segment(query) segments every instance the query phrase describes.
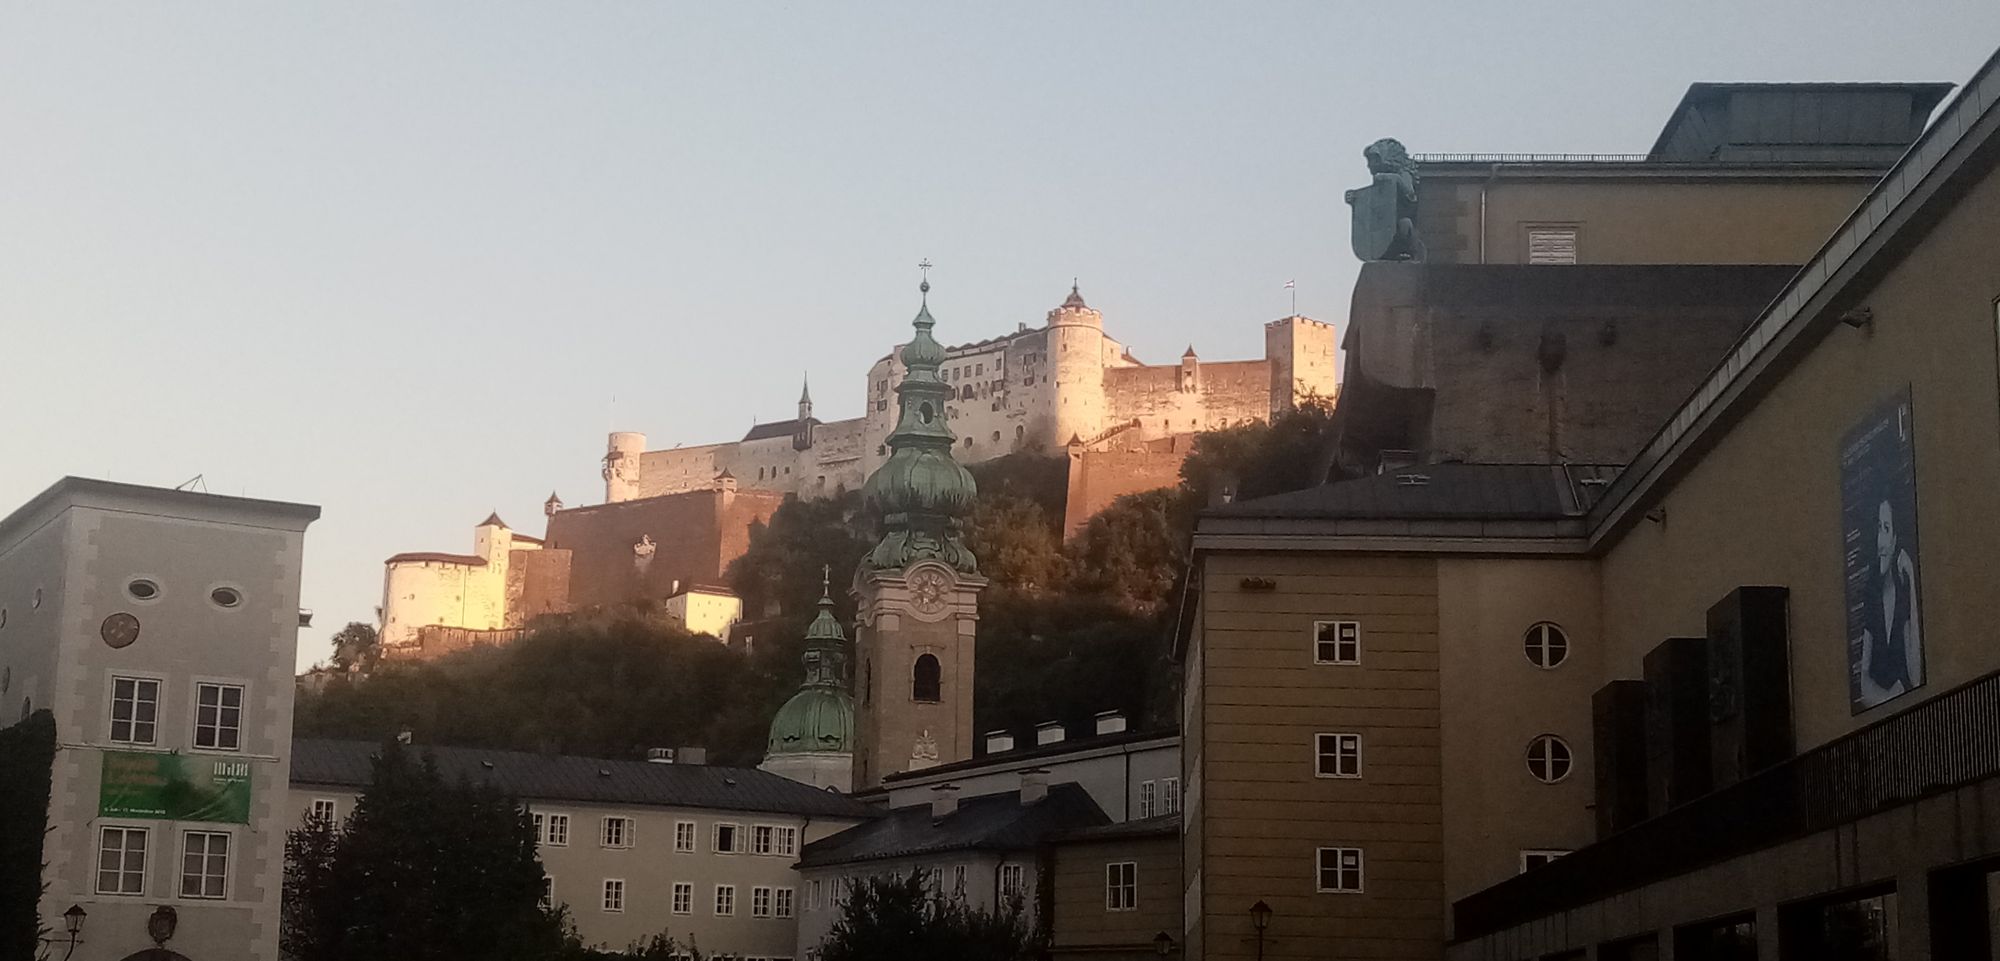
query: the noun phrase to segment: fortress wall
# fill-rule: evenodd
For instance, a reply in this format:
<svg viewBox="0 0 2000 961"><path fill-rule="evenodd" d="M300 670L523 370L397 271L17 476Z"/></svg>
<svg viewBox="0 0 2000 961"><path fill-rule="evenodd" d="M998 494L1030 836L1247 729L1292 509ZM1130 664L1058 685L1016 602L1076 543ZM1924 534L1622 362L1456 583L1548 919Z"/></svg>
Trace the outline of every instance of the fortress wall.
<svg viewBox="0 0 2000 961"><path fill-rule="evenodd" d="M663 599L672 593L675 585L718 582L725 566L747 548L749 523L767 520L784 498L776 492L704 490L560 511L550 519L547 547L571 552L569 596L571 609L649 598ZM655 544L651 560L640 559L633 549L647 535Z"/></svg>
<svg viewBox="0 0 2000 961"><path fill-rule="evenodd" d="M385 568L383 616L380 639L386 646L414 643L418 629L432 624L482 629L497 626L504 603L503 592L486 571L486 565L438 560L388 562Z"/></svg>
<svg viewBox="0 0 2000 961"><path fill-rule="evenodd" d="M1104 451L1078 450L1070 454L1064 526L1065 539L1075 536L1089 520L1121 496L1178 485L1180 467L1192 446L1192 434L1177 434L1142 444Z"/></svg>
<svg viewBox="0 0 2000 961"><path fill-rule="evenodd" d="M1135 419L1140 420L1140 437L1155 438L1216 428L1251 420L1264 420L1268 416L1269 390L1268 364L1262 360L1197 364L1197 390L1182 390L1183 371L1178 365L1117 368L1104 371L1108 410L1105 426Z"/></svg>
<svg viewBox="0 0 2000 961"><path fill-rule="evenodd" d="M571 554L568 550L545 549L523 550L517 548L512 554L507 574L505 627L512 628L521 626L539 615L569 611L570 574Z"/></svg>
<svg viewBox="0 0 2000 961"><path fill-rule="evenodd" d="M727 466L736 479L740 490L790 492L799 489L802 453L795 448L790 433L784 435L736 443L733 461Z"/></svg>
<svg viewBox="0 0 2000 961"><path fill-rule="evenodd" d="M713 488L715 476L734 461L736 443L723 443L645 452L640 456L640 474L638 482L638 497L647 498Z"/></svg>
<svg viewBox="0 0 2000 961"><path fill-rule="evenodd" d="M815 434L815 445L806 453L807 465L797 489L801 496L819 496L839 489L858 490L871 470L869 458L875 446L888 433L875 434L864 417L821 424Z"/></svg>

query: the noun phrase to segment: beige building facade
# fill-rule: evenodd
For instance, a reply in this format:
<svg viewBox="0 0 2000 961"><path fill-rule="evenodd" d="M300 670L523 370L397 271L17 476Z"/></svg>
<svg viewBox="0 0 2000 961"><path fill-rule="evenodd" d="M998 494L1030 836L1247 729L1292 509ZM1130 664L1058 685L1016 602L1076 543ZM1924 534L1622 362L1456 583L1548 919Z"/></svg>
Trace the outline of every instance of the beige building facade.
<svg viewBox="0 0 2000 961"><path fill-rule="evenodd" d="M39 917L60 932L64 911L80 906L87 916L71 957L79 961L116 961L153 946L147 921L165 907L179 920L167 947L190 959L277 959L287 807L284 796L289 758L304 530L320 514L317 507L66 478L0 521L0 689L10 725L44 709L54 716L56 745Z"/></svg>

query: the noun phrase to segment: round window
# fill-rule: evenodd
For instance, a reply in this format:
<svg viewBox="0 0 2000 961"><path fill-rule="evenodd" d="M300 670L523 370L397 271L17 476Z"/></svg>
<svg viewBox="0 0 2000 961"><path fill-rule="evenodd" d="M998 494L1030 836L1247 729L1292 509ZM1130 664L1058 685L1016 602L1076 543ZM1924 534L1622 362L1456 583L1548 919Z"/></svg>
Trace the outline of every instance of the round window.
<svg viewBox="0 0 2000 961"><path fill-rule="evenodd" d="M128 594L134 599L142 601L156 599L161 591L155 582L145 579L135 579L127 585Z"/></svg>
<svg viewBox="0 0 2000 961"><path fill-rule="evenodd" d="M1565 633L1559 626L1549 622L1539 622L1530 627L1524 636L1524 650L1529 661L1539 667L1546 669L1554 668L1565 661L1569 652L1569 643Z"/></svg>
<svg viewBox="0 0 2000 961"><path fill-rule="evenodd" d="M234 608L242 604L242 595L236 589L227 587L218 587L211 592L211 600L217 605L224 608Z"/></svg>
<svg viewBox="0 0 2000 961"><path fill-rule="evenodd" d="M1572 769L1572 753L1568 744L1562 739L1553 735L1542 735L1535 738L1529 746L1526 760L1529 771L1539 781L1552 784L1564 780Z"/></svg>

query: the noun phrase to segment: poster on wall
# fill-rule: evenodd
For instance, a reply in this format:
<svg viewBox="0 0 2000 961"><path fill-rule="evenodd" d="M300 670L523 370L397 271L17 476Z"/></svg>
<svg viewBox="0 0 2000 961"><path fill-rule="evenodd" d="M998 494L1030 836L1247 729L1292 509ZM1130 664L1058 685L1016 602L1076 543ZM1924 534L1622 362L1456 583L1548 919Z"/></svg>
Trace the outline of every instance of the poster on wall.
<svg viewBox="0 0 2000 961"><path fill-rule="evenodd" d="M142 752L105 751L103 755L99 816L248 824L251 794L250 762L234 758Z"/></svg>
<svg viewBox="0 0 2000 961"><path fill-rule="evenodd" d="M1906 386L1880 404L1845 435L1840 453L1845 596L1851 707L1855 714L1875 707L1924 685L1925 669L1920 610L1920 559L1910 390Z"/></svg>

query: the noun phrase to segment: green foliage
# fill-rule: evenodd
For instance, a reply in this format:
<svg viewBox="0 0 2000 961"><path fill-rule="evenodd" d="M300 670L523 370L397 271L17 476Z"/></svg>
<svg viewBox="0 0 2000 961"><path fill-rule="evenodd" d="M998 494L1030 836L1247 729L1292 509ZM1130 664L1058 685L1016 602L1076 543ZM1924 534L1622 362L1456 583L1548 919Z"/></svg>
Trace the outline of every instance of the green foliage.
<svg viewBox="0 0 2000 961"><path fill-rule="evenodd" d="M1163 610L1172 599L1170 594L1184 564L1192 529L1192 515L1186 495L1168 488L1122 496L1092 518L1067 548L1074 592L1106 599L1134 611L1155 612Z"/></svg>
<svg viewBox="0 0 2000 961"><path fill-rule="evenodd" d="M1052 531L1059 532L1067 498L1069 459L1065 456L1053 456L1030 453L1012 453L966 467L974 477L980 497L1012 497L1026 500L1038 506L1050 522Z"/></svg>
<svg viewBox="0 0 2000 961"><path fill-rule="evenodd" d="M288 836L282 947L295 961L360 961L385 957L408 961L548 961L564 949L565 939L560 917L540 908L542 869L529 816L517 804L485 786L445 782L433 766L390 740L375 762L372 780L343 826L314 822Z"/></svg>
<svg viewBox="0 0 2000 961"><path fill-rule="evenodd" d="M0 796L0 961L32 961L44 929L37 914L43 886L43 844L48 825L52 771L56 742L54 717L47 709L36 711L19 723L0 730Z"/></svg>
<svg viewBox="0 0 2000 961"><path fill-rule="evenodd" d="M583 946L572 930L566 937L567 941L558 961L683 961L708 961L710 956L700 950L691 940L684 945L668 932L661 932L642 942L632 944L622 951L610 951Z"/></svg>
<svg viewBox="0 0 2000 961"><path fill-rule="evenodd" d="M1293 409L1280 414L1269 423L1253 423L1197 434L1181 469L1182 487L1193 504L1205 506L1217 502L1220 489L1229 488L1238 501L1317 486L1329 479L1333 463L1332 402L1318 397L1306 397Z"/></svg>
<svg viewBox="0 0 2000 961"><path fill-rule="evenodd" d="M831 567L831 583L838 613L845 620L853 614L847 591L858 562L875 542L871 525L861 508L860 492L843 490L830 497L811 500L788 497L767 523L752 527L747 552L732 563L724 577L743 600L745 616L753 619L780 616L798 619L801 630L820 597L823 567Z"/></svg>
<svg viewBox="0 0 2000 961"><path fill-rule="evenodd" d="M1145 722L1172 723L1170 702L1152 697L1171 676L1159 617L1137 614L1104 598L1078 595L1035 595L992 587L981 597L981 619L975 665L978 687L974 705L976 730L1025 730L1047 720L1061 720L1073 727L1084 727L1097 712L1116 709Z"/></svg>
<svg viewBox="0 0 2000 961"><path fill-rule="evenodd" d="M799 684L799 637L776 638L749 656L630 611L547 622L512 645L461 652L429 663L385 664L364 678L336 677L317 693L301 692L294 729L296 736L382 740L407 727L423 741L454 745L557 752L600 757L642 757L648 747L704 746L719 764L753 764L761 758L770 717Z"/></svg>
<svg viewBox="0 0 2000 961"><path fill-rule="evenodd" d="M379 655L378 633L373 626L360 622L350 622L330 638L333 649L331 660L333 666L343 672L358 668L364 671L373 669Z"/></svg>
<svg viewBox="0 0 2000 961"><path fill-rule="evenodd" d="M981 573L995 583L1030 592L1061 590L1065 585L1067 569L1059 528L1062 519L1059 513L1053 523L1043 507L1028 498L1011 493L981 494L972 516L966 544L979 560Z"/></svg>
<svg viewBox="0 0 2000 961"><path fill-rule="evenodd" d="M1030 929L1022 902L1017 898L996 913L967 907L961 900L933 895L932 871L920 868L907 874L848 881L840 915L811 957L816 961L1025 961L1038 957L1045 940Z"/></svg>

